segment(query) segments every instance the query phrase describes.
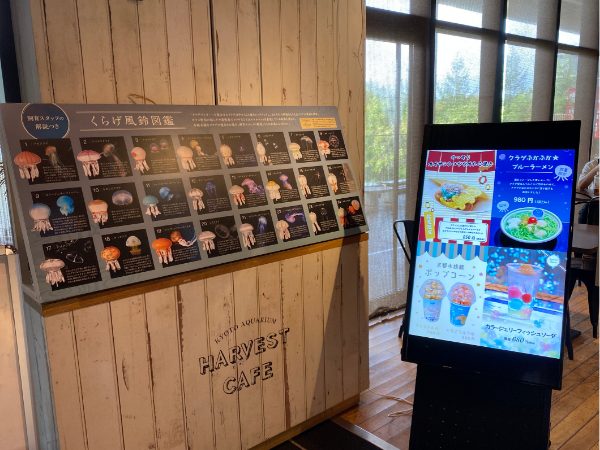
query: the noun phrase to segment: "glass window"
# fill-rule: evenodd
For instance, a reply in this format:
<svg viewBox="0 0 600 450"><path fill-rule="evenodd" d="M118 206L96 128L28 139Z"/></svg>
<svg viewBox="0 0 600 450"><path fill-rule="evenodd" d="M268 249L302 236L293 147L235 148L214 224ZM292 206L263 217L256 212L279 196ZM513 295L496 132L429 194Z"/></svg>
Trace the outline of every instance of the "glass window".
<svg viewBox="0 0 600 450"><path fill-rule="evenodd" d="M573 120L575 116L576 84L577 80L578 57L574 54L560 52L557 57L557 64L555 86L553 116L553 120Z"/></svg>
<svg viewBox="0 0 600 450"><path fill-rule="evenodd" d="M562 0L561 7L561 12L559 34L558 39L560 43L571 45L578 46L580 42L580 32L582 17L582 13L581 0Z"/></svg>
<svg viewBox="0 0 600 450"><path fill-rule="evenodd" d="M465 123L478 121L479 103L479 82L481 51L481 40L445 33L437 33L436 40L435 87L434 123Z"/></svg>
<svg viewBox="0 0 600 450"><path fill-rule="evenodd" d="M482 16L483 0L439 0L437 3L437 19L444 21L471 26L476 27L482 27Z"/></svg>
<svg viewBox="0 0 600 450"><path fill-rule="evenodd" d="M507 43L505 49L502 106L502 121L526 121L531 120L532 112L533 86L534 78L535 54L535 48L509 44Z"/></svg>
<svg viewBox="0 0 600 450"><path fill-rule="evenodd" d="M410 12L410 0L367 0L366 5L368 7L372 7L385 10L409 14Z"/></svg>

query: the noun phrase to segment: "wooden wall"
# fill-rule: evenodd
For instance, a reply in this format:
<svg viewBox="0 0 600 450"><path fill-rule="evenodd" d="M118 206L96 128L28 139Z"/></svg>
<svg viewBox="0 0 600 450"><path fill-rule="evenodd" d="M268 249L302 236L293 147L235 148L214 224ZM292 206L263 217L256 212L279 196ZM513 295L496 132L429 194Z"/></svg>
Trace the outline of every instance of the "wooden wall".
<svg viewBox="0 0 600 450"><path fill-rule="evenodd" d="M44 321L58 437L61 449L248 448L352 398L368 386L367 278L367 241L298 256L285 257L280 261L46 317ZM83 103L129 103L134 94L160 103L243 105L337 105L358 176L363 181L364 55L365 23L364 0L30 0L13 2L24 101ZM202 377L197 359L289 326L286 343L234 366L227 366ZM273 361L273 377L233 394L224 394L223 381L267 361ZM249 325L217 343L218 333L246 319L262 316L276 318L276 322Z"/></svg>

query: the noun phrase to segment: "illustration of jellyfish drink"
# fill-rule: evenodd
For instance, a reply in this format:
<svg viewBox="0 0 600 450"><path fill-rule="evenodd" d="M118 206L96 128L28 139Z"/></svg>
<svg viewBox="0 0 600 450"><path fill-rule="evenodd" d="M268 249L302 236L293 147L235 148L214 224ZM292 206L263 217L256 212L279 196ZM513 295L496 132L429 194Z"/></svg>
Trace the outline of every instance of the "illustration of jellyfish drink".
<svg viewBox="0 0 600 450"><path fill-rule="evenodd" d="M313 232L316 234L320 231L321 231L321 228L318 222L317 214L313 212L310 212L309 214L309 218L312 225Z"/></svg>
<svg viewBox="0 0 600 450"><path fill-rule="evenodd" d="M158 200L155 196L151 195L148 195L143 198L142 202L145 207L146 205L146 209L145 214L154 217L156 217L161 214L160 210L158 208Z"/></svg>
<svg viewBox="0 0 600 450"><path fill-rule="evenodd" d="M230 146L226 144L222 144L219 150L224 162L228 168L229 167L235 165L235 162L232 156L233 154L232 150Z"/></svg>
<svg viewBox="0 0 600 450"><path fill-rule="evenodd" d="M507 264L508 298L508 314L519 319L529 320L532 312L538 285L542 274L543 268L537 265L514 263Z"/></svg>
<svg viewBox="0 0 600 450"><path fill-rule="evenodd" d="M158 257L161 264L167 265L168 263L173 261L172 250L171 252L172 243L170 239L164 238L158 238L152 242L152 247L155 251Z"/></svg>
<svg viewBox="0 0 600 450"><path fill-rule="evenodd" d="M193 156L194 156L192 149L186 146L181 146L176 149L176 154L180 161L182 167L187 171L193 171L196 167Z"/></svg>
<svg viewBox="0 0 600 450"><path fill-rule="evenodd" d="M330 185L334 193L337 193L338 189L338 181L336 175L332 173L330 173L327 177L328 184Z"/></svg>
<svg viewBox="0 0 600 450"><path fill-rule="evenodd" d="M277 232L278 237L283 241L290 239L291 236L289 230L289 224L284 220L280 220L275 224L275 228Z"/></svg>
<svg viewBox="0 0 600 450"><path fill-rule="evenodd" d="M87 203L88 208L92 215L92 219L96 224L104 225L108 220L108 204L102 200L96 199L91 201Z"/></svg>
<svg viewBox="0 0 600 450"><path fill-rule="evenodd" d="M143 148L139 147L135 147L131 150L131 154L135 162L135 169L141 173L145 173L143 172L151 170L146 161L146 152Z"/></svg>
<svg viewBox="0 0 600 450"><path fill-rule="evenodd" d="M288 147L295 161L303 158L301 151L301 148L299 144L292 142Z"/></svg>
<svg viewBox="0 0 600 450"><path fill-rule="evenodd" d="M46 205L42 203L34 203L31 208L29 212L30 217L34 220L34 224L31 231L35 231L43 233L53 229L50 222L49 218L51 213L51 209Z"/></svg>
<svg viewBox="0 0 600 450"><path fill-rule="evenodd" d="M346 210L344 208L340 207L339 206L337 213L339 221L343 228L348 226L348 222Z"/></svg>
<svg viewBox="0 0 600 450"><path fill-rule="evenodd" d="M19 174L22 179L27 179L32 181L39 176L39 171L37 167L38 164L41 163L41 158L34 153L27 151L22 151L16 155L13 160L15 164L19 167Z"/></svg>
<svg viewBox="0 0 600 450"><path fill-rule="evenodd" d="M198 239L201 243L202 247L203 250L210 254L212 250L215 250L214 238L215 240L216 236L213 232L209 231L204 231L198 234Z"/></svg>
<svg viewBox="0 0 600 450"><path fill-rule="evenodd" d="M471 307L475 301L475 293L471 286L461 283L456 283L451 289L449 295L450 303L450 324L457 326L464 326L466 322Z"/></svg>
<svg viewBox="0 0 600 450"><path fill-rule="evenodd" d="M118 259L120 256L120 251L117 247L113 246L109 246L104 248L101 252L100 256L104 259L106 263L105 270L110 271L116 272L116 271L121 269Z"/></svg>
<svg viewBox="0 0 600 450"><path fill-rule="evenodd" d="M204 195L203 191L197 188L193 188L188 192L188 196L192 199L193 207L197 212L200 212L205 209L205 204L204 204L202 199Z"/></svg>
<svg viewBox="0 0 600 450"><path fill-rule="evenodd" d="M306 198L311 195L311 191L309 185L308 187L308 182L306 177L303 175L299 175L297 178L300 189L303 193Z"/></svg>
<svg viewBox="0 0 600 450"><path fill-rule="evenodd" d="M280 188L279 184L271 180L266 184L266 188L270 198L275 201L275 200L279 200L281 199Z"/></svg>
<svg viewBox="0 0 600 450"><path fill-rule="evenodd" d="M317 145L319 151L321 155L326 156L326 157L331 154L329 142L324 140L320 140Z"/></svg>
<svg viewBox="0 0 600 450"><path fill-rule="evenodd" d="M98 162L101 157L99 153L93 150L83 150L79 152L76 158L82 164L85 176L91 177L99 175L100 171Z"/></svg>
<svg viewBox="0 0 600 450"><path fill-rule="evenodd" d="M63 261L59 259L45 259L40 265L40 269L46 273L45 279L47 283L53 286L58 286L59 283L65 282L65 280L61 270L65 265Z"/></svg>
<svg viewBox="0 0 600 450"><path fill-rule="evenodd" d="M229 190L229 192L233 199L235 204L239 206L241 206L245 204L246 203L244 194L244 190L241 186L237 185L233 185Z"/></svg>
<svg viewBox="0 0 600 450"><path fill-rule="evenodd" d="M437 280L426 280L423 284L419 292L423 300L423 306L424 318L429 321L435 322L439 320L441 308L442 300L445 295L445 290L441 282Z"/></svg>
<svg viewBox="0 0 600 450"><path fill-rule="evenodd" d="M267 165L268 163L268 158L266 154L266 149L262 143L258 141L256 148L257 155L259 156L259 161L263 164Z"/></svg>
<svg viewBox="0 0 600 450"><path fill-rule="evenodd" d="M73 198L67 195L62 195L56 200L56 204L59 208L60 211L63 216L68 216L72 214L75 210L74 202Z"/></svg>
<svg viewBox="0 0 600 450"><path fill-rule="evenodd" d="M254 244L255 246L256 240L253 233L254 227L250 224L246 223L242 223L239 228L239 230L242 235L243 245L249 249L251 249Z"/></svg>

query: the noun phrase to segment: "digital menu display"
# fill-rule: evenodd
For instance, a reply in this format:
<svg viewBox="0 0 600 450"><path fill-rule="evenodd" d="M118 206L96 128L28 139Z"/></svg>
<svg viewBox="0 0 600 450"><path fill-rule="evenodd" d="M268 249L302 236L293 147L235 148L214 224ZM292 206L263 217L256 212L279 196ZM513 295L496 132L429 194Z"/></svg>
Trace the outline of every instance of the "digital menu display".
<svg viewBox="0 0 600 450"><path fill-rule="evenodd" d="M561 356L565 279L568 259L572 196L576 162L575 149L537 149L457 150L428 150L425 154L417 240L410 302L409 335L557 359Z"/></svg>

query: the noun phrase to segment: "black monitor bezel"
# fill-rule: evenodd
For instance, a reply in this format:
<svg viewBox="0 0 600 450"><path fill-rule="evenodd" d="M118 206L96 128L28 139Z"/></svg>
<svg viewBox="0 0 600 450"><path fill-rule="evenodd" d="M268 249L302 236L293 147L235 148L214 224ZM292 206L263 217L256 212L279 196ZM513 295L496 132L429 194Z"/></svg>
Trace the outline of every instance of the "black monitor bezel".
<svg viewBox="0 0 600 450"><path fill-rule="evenodd" d="M560 389L562 382L562 375L566 314L563 314L563 328L560 358L558 359L520 353L410 335L410 313L414 280L415 264L410 265L406 310L404 319L405 329L402 346L402 359L409 362L455 368ZM576 186L577 165L579 150L580 121L561 121L557 122L542 122L436 125L426 125L423 140L415 217L414 233L409 238L417 242L421 208L426 155L428 150L484 150L521 149L525 150L570 149L575 150L575 162L571 204L574 205ZM570 262L573 229L574 207L571 211L568 243L567 266Z"/></svg>

